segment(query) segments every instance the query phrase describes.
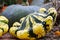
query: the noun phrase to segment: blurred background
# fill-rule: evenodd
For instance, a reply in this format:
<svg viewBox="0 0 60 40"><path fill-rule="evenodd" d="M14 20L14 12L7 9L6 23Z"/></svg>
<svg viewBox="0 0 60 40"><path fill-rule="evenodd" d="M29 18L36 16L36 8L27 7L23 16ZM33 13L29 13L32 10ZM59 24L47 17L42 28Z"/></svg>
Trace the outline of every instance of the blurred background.
<svg viewBox="0 0 60 40"><path fill-rule="evenodd" d="M41 6L46 3L53 1L51 0L0 0L0 12L6 8L7 6L15 4L25 5L29 4L27 5L34 5Z"/></svg>
<svg viewBox="0 0 60 40"><path fill-rule="evenodd" d="M2 8L3 11L7 6L15 4L26 5L33 5L42 6L44 4L52 2L56 7L58 5L55 5L59 2L56 2L60 0L0 0L0 13Z"/></svg>

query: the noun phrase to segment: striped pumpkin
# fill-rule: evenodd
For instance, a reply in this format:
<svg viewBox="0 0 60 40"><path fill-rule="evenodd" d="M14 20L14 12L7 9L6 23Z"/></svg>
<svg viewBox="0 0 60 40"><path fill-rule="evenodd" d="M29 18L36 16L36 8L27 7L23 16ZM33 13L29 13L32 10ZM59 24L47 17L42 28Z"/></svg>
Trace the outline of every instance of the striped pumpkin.
<svg viewBox="0 0 60 40"><path fill-rule="evenodd" d="M9 28L8 25L8 19L3 16L0 16L0 37L7 32Z"/></svg>
<svg viewBox="0 0 60 40"><path fill-rule="evenodd" d="M41 11L38 12L32 13L21 19L21 23L20 27L11 27L10 29L10 33L14 36L20 39L31 39L32 38L33 39L37 39L43 37L52 29L56 19L57 15L57 13L55 9L51 9L51 8L47 11L43 8L39 10ZM40 10L44 10L42 11ZM52 10L52 11L51 12L51 10Z"/></svg>

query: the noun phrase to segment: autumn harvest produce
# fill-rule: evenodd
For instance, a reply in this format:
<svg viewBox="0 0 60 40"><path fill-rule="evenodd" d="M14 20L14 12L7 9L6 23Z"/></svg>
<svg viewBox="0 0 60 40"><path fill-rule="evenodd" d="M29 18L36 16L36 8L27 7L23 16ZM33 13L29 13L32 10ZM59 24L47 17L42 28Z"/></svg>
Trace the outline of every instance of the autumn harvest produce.
<svg viewBox="0 0 60 40"><path fill-rule="evenodd" d="M57 36L60 36L60 31L56 31L54 34Z"/></svg>
<svg viewBox="0 0 60 40"><path fill-rule="evenodd" d="M20 20L21 22L19 27L16 27L12 26L9 31L12 35L20 39L29 39L33 40L34 39L35 40L45 36L50 30L51 32L51 28L52 29L54 24L56 20L57 14L57 10L56 12L55 8L51 8L47 10L48 9L42 8L37 12L34 12L29 14L29 15L26 16L21 18Z"/></svg>
<svg viewBox="0 0 60 40"><path fill-rule="evenodd" d="M8 32L9 27L8 26L8 22L9 22L7 18L3 16L0 16L0 37L7 32Z"/></svg>
<svg viewBox="0 0 60 40"><path fill-rule="evenodd" d="M33 13L31 12L39 11L37 10L41 7L37 6L27 6L15 5L10 5L12 6L8 6L4 12L3 11L2 15L9 19L9 26L11 27L14 22L19 22L19 19L28 15L29 14Z"/></svg>

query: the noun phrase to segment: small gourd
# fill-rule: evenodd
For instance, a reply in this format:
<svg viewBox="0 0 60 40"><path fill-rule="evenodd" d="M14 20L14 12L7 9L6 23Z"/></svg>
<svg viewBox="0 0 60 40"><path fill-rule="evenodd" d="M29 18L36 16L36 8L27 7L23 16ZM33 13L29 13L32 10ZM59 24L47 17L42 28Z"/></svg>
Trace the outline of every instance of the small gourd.
<svg viewBox="0 0 60 40"><path fill-rule="evenodd" d="M0 16L0 37L4 34L8 32L9 27L8 26L8 22L9 22L7 18L3 16Z"/></svg>
<svg viewBox="0 0 60 40"><path fill-rule="evenodd" d="M60 31L57 31L53 33L57 36L60 36Z"/></svg>

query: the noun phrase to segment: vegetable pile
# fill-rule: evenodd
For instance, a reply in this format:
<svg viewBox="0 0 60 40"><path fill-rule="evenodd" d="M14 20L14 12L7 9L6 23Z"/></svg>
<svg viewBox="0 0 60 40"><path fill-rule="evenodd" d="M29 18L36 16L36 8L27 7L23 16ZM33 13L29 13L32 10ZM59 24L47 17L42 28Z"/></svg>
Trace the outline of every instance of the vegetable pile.
<svg viewBox="0 0 60 40"><path fill-rule="evenodd" d="M8 26L8 22L9 22L7 18L3 16L0 16L0 37L7 32L8 32L9 27Z"/></svg>
<svg viewBox="0 0 60 40"><path fill-rule="evenodd" d="M9 32L14 36L20 39L32 39L33 40L33 39L38 39L45 36L47 33L49 33L49 31L51 31L52 28L53 28L53 26L55 24L56 18L57 17L57 12L56 12L55 8L51 8L47 10L45 8L41 8L38 12L35 12L30 14L24 17L23 17L20 20L21 23L19 25L17 25L18 24L18 22L17 23L16 22L14 23L15 24L15 26L14 25L10 28ZM16 24L15 23L16 23Z"/></svg>
<svg viewBox="0 0 60 40"><path fill-rule="evenodd" d="M14 22L19 22L19 20L23 17L27 16L27 15L32 13L36 11L39 11L37 10L41 7L37 6L28 6L16 5L13 5L9 6L5 9L7 10L3 10L5 11L1 14L4 16L7 18L8 18L9 22L8 23L10 28Z"/></svg>

